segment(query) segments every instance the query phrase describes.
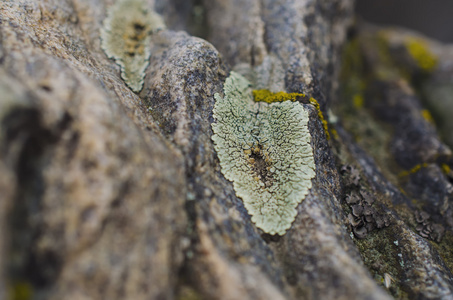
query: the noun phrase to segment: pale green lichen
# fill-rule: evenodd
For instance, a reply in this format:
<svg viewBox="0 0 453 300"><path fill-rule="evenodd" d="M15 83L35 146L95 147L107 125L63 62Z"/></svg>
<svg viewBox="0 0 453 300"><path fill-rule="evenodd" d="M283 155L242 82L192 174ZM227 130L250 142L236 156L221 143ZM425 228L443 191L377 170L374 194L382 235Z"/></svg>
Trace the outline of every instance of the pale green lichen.
<svg viewBox="0 0 453 300"><path fill-rule="evenodd" d="M117 64L121 67L121 77L132 90L138 93L142 88L146 69L149 63L150 51L150 38L152 33L159 29L165 28L164 22L160 16L149 8L147 2L143 0L117 0L115 4L109 9L101 31L101 46L109 58L113 58Z"/></svg>
<svg viewBox="0 0 453 300"><path fill-rule="evenodd" d="M215 94L216 103L213 112L216 123L211 124L214 132L212 137L220 162L222 172L227 179L232 181L237 196L241 198L254 223L266 233L283 235L289 229L297 214L296 206L304 199L312 185L311 180L315 175L315 166L312 148L310 142L311 137L307 126L309 118L308 113L300 103L291 101L269 103L254 101L251 86L247 79L235 72L231 72L224 85L225 97Z"/></svg>

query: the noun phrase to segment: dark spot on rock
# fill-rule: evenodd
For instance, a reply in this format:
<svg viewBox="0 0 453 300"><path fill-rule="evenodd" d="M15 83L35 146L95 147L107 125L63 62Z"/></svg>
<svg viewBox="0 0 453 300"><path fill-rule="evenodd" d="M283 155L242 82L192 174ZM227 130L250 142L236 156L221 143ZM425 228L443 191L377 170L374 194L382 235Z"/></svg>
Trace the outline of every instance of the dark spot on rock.
<svg viewBox="0 0 453 300"><path fill-rule="evenodd" d="M288 284L293 285L293 286L297 284L298 281L297 274L296 274L292 272L292 273L287 275L286 277Z"/></svg>
<svg viewBox="0 0 453 300"><path fill-rule="evenodd" d="M26 267L27 276L35 287L43 287L50 286L56 279L61 270L62 262L61 256L57 252L48 250L40 253L34 251L32 252Z"/></svg>
<svg viewBox="0 0 453 300"><path fill-rule="evenodd" d="M91 205L83 210L80 214L80 218L82 222L86 222L90 220L94 215L95 213L95 209L96 209L94 205Z"/></svg>
<svg viewBox="0 0 453 300"><path fill-rule="evenodd" d="M8 267L20 278L30 282L34 286L47 286L53 282L60 272L61 264L61 253L55 250L64 246L58 242L63 240L64 226L60 226L52 233L55 238L55 244L40 248L36 247L40 237L47 228L40 217L42 197L46 188L46 182L43 177L42 171L48 162L48 155L63 133L70 125L72 118L68 113L64 114L59 123L50 128L46 127L38 110L34 108L21 108L13 110L3 118L1 125L4 131L4 139L0 149L7 159L11 151L15 151L15 159L10 162L16 170L18 187L10 214L9 225L11 229L10 250L15 255L22 258L16 261L10 260Z"/></svg>
<svg viewBox="0 0 453 300"><path fill-rule="evenodd" d="M40 88L45 91L47 92L51 92L52 90L52 88L50 86L46 85L40 85Z"/></svg>
<svg viewBox="0 0 453 300"><path fill-rule="evenodd" d="M277 242L279 242L281 240L281 236L276 234L277 235L272 235L267 233L263 233L262 235L261 233L261 236L266 243Z"/></svg>

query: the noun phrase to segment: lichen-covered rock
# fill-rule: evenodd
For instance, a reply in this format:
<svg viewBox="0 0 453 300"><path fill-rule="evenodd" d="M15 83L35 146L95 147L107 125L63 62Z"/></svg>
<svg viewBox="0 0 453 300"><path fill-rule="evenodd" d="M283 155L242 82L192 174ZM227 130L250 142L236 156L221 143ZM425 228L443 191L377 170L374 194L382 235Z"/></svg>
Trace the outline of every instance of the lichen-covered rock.
<svg viewBox="0 0 453 300"><path fill-rule="evenodd" d="M289 0L267 1L251 0L242 1L232 0L206 1L207 19L210 28L208 38L232 66L241 63L245 63L255 66L261 65L270 56L278 60L282 67L282 77L285 83L283 90L308 94L320 102L323 110L326 102L333 98L333 88L336 83L336 77L340 60L339 52L346 37L345 29L351 22L350 18L353 8L353 2L346 0L337 0L333 2L329 0L309 1Z"/></svg>
<svg viewBox="0 0 453 300"><path fill-rule="evenodd" d="M189 180L187 198L191 221L193 225L190 250L186 252L186 263L183 274L186 281L180 292L184 294L191 288L204 297L234 299L240 294L248 295L252 298L303 297L307 290L298 287L306 287L315 298L324 296L340 298L372 296L379 299L385 298L385 293L367 276L367 272L359 263L358 251L354 250L349 235L337 224L343 217L340 205L334 195L339 193L338 176L332 161L317 109L311 105L304 106L310 116L308 125L312 138L314 159L317 166L316 188L307 197L308 205L297 206L298 215L292 229L276 244L267 236L262 237L261 232L252 224L242 201L236 196L232 184L226 180L220 170L211 139L212 110L214 106L214 93L221 93L227 73L218 52L209 43L182 33L162 31L153 38L151 62L141 95L145 100L150 112L158 122L162 131L168 139L184 152ZM327 275L317 279L305 276L318 261L323 261L322 268ZM341 254L336 253L337 247L346 247L351 255L346 261ZM255 80L265 85L269 77L268 69L263 68L262 77ZM339 289L325 290L325 285L333 285L341 276L343 280ZM353 286L355 276L360 276L364 284L358 288ZM328 199L325 203L330 203L319 210L316 199ZM256 270L262 270L257 281L245 280L238 281L237 278L257 278ZM309 224L325 224L325 231ZM323 245L326 235L331 242ZM343 260L341 264L333 263L337 260ZM322 253L318 252L319 247L323 248ZM313 257L308 264L307 257ZM199 274L196 281L193 274ZM292 238L285 238L289 233Z"/></svg>
<svg viewBox="0 0 453 300"><path fill-rule="evenodd" d="M156 13L148 6L146 1L140 0L117 0L113 6L109 8L101 33L102 47L109 58L113 58L121 67L121 75L127 84L133 91L138 92L141 90L146 69L149 63L150 49L150 41L152 33L160 29L164 29L165 25L160 15Z"/></svg>
<svg viewBox="0 0 453 300"><path fill-rule="evenodd" d="M242 76L233 71L224 84L224 97L215 94L216 102L213 112L214 119L218 122L212 124L214 134L212 137L225 177L234 183L236 194L244 201L244 205L256 225L266 233L283 235L294 220L297 213L296 207L305 197L311 187L311 179L315 176L313 152L310 143L311 137L307 127L308 119L308 114L300 103L289 101L272 103L254 102L250 83Z"/></svg>
<svg viewBox="0 0 453 300"><path fill-rule="evenodd" d="M427 71L436 72L421 67L408 48L408 43L415 39L407 35L398 35L398 31L384 30L364 25L345 50L345 65L349 66L343 70L342 100L334 108L337 115L343 116L342 124L336 124L340 145L349 145L337 148L337 154L343 162L350 162L352 157L355 162L354 173L360 173L360 178L350 172L343 172L348 195L343 206L348 205L351 212L350 222L355 236L361 238L356 242L375 278L385 278L386 273L393 278L389 290L395 298L449 298L453 293L453 276L451 272L451 246L452 228L450 220L452 213L451 203L453 189L450 181L451 149L443 143L437 132L433 120L421 100L416 84L428 76ZM373 195L375 209L367 210L374 222L377 216L385 217L391 226L379 229L376 222L371 235L368 230L370 225L360 226L367 207L361 197L354 196L358 189L365 191L367 196ZM357 138L355 143L344 128Z"/></svg>
<svg viewBox="0 0 453 300"><path fill-rule="evenodd" d="M355 39L345 48L354 50L342 74L341 93L337 91L339 51L345 41L347 27L352 21L352 0L281 1L221 0L198 2L171 0L139 1L162 16L169 29L154 31L150 39L141 35L126 37L134 49L149 48L149 63L143 75L143 89L136 95L122 77L122 68L103 51L101 32L110 9L127 1L43 0L0 1L0 270L0 299L7 290L13 298L78 299L377 299L452 298L452 225L451 150L436 133L436 116L417 94L416 82L449 84L447 66L438 55L435 65L423 43L415 44L362 27L366 39ZM222 172L221 154L216 153L211 124L219 122L217 111L214 116L215 94L223 95L230 70L241 72L257 89L308 95L283 105L302 108L308 117L304 134L308 129L315 174L306 198L294 207L297 214L284 236L265 234L252 222L245 205ZM203 33L212 43L175 30L182 29ZM279 119L267 117L260 130ZM282 107L261 102L260 107ZM305 101L312 96L320 102Z"/></svg>

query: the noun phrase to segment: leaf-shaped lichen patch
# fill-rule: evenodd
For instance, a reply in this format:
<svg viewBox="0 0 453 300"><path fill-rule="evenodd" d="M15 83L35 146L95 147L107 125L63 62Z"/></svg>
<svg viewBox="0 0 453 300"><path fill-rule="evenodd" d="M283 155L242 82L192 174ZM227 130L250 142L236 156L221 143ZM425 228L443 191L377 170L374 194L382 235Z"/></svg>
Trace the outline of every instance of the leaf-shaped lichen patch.
<svg viewBox="0 0 453 300"><path fill-rule="evenodd" d="M212 124L214 133L212 137L220 162L222 172L227 179L232 181L237 196L241 198L254 223L266 233L283 235L289 229L297 214L296 206L304 199L312 185L311 180L315 175L315 167L312 148L310 142L311 137L307 126L309 118L308 113L300 103L291 101L268 103L254 101L250 83L242 76L232 71L224 86L224 98L216 94L213 115L216 122Z"/></svg>
<svg viewBox="0 0 453 300"><path fill-rule="evenodd" d="M150 37L153 32L158 29L165 28L162 18L156 13L148 8L147 2L143 0L118 0L109 10L101 31L101 37L102 47L109 58L113 58L121 68L121 76L126 83L133 91L137 92L142 89L146 69L149 63L150 51Z"/></svg>

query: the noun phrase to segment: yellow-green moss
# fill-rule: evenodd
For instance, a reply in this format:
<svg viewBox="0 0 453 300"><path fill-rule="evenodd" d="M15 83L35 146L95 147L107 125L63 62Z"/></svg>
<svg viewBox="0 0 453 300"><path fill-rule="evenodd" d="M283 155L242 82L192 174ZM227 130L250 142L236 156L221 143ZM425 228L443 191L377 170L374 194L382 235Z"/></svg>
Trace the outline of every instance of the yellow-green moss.
<svg viewBox="0 0 453 300"><path fill-rule="evenodd" d="M254 101L259 102L264 102L269 103L286 101L289 100L294 101L299 97L305 97L305 94L297 93L287 93L282 91L280 92L274 93L266 89L261 89L259 90L253 90L253 93Z"/></svg>
<svg viewBox="0 0 453 300"><path fill-rule="evenodd" d="M425 71L430 72L437 66L437 60L436 56L432 54L428 47L427 43L421 39L413 37L411 37L406 40L405 45L408 52L411 56L417 63L418 66Z"/></svg>
<svg viewBox="0 0 453 300"><path fill-rule="evenodd" d="M30 284L26 282L17 282L11 286L9 293L9 299L14 300L28 300L32 298L32 288Z"/></svg>
<svg viewBox="0 0 453 300"><path fill-rule="evenodd" d="M441 165L443 173L448 175L449 173L450 175L451 170L450 166L444 163L443 165L442 163L442 167Z"/></svg>
<svg viewBox="0 0 453 300"><path fill-rule="evenodd" d="M432 124L434 124L434 120L431 114L428 109L423 109L421 112L423 118L427 121Z"/></svg>
<svg viewBox="0 0 453 300"><path fill-rule="evenodd" d="M354 107L358 109L362 108L364 104L364 100L363 95L359 93L359 94L354 95L353 100Z"/></svg>
<svg viewBox="0 0 453 300"><path fill-rule="evenodd" d="M428 165L427 163L423 163L415 166L411 169L409 170L403 171L399 173L399 177L404 177L417 172L422 168L426 168Z"/></svg>
<svg viewBox="0 0 453 300"><path fill-rule="evenodd" d="M326 136L327 139L330 139L330 137L328 129L328 124L324 117L319 104L314 98L310 98L309 100L311 104L313 104L317 110L319 119L321 120Z"/></svg>
<svg viewBox="0 0 453 300"><path fill-rule="evenodd" d="M337 131L335 130L337 129L331 128L330 132L331 132L334 139L339 140L339 136Z"/></svg>
<svg viewBox="0 0 453 300"><path fill-rule="evenodd" d="M292 93L280 92L274 93L266 89L262 89L258 90L253 90L254 101L259 102L264 102L268 103L288 101L296 101L298 97L305 97L305 94L299 93ZM317 110L319 118L323 125L324 130L326 134L326 139L330 139L328 128L328 124L323 115L318 102L313 98L309 98L309 102L314 105Z"/></svg>
<svg viewBox="0 0 453 300"><path fill-rule="evenodd" d="M398 188L398 189L403 195L408 196L405 190L401 187Z"/></svg>

